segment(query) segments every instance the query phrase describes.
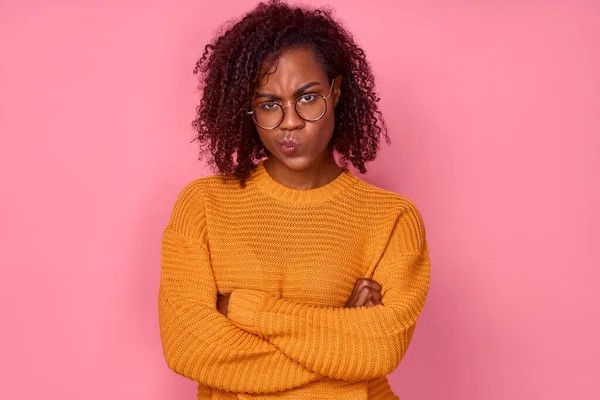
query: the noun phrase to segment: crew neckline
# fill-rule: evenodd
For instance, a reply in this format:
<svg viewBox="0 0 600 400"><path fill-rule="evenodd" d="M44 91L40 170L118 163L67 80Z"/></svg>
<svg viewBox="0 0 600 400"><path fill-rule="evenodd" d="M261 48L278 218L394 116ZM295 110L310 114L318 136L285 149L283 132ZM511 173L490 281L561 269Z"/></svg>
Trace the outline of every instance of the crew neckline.
<svg viewBox="0 0 600 400"><path fill-rule="evenodd" d="M325 202L333 198L358 181L358 179L349 169L345 168L336 178L322 186L310 189L296 189L284 185L273 179L264 166L264 159L256 164L256 167L250 178L255 181L258 188L263 192L269 196L285 202L297 204L316 204Z"/></svg>

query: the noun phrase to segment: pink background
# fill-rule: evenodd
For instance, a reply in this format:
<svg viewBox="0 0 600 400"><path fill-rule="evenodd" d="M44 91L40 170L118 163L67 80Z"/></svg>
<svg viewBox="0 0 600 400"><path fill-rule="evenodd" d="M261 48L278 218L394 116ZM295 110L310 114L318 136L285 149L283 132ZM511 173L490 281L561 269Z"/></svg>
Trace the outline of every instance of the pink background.
<svg viewBox="0 0 600 400"><path fill-rule="evenodd" d="M600 102L600 2L587 1L410 1L329 1L367 52L376 74L393 144L384 148L363 179L413 198L421 210L428 230L433 268L431 293L412 345L401 366L390 377L394 390L404 399L486 400L523 399L598 399L599 322L598 297ZM210 172L197 158L191 123L197 98L192 66L217 25L251 8L254 1L181 1L37 2L12 0L0 5L0 156L2 216L0 399L194 399L195 384L169 371L162 357L157 320L160 239L177 192L186 182Z"/></svg>

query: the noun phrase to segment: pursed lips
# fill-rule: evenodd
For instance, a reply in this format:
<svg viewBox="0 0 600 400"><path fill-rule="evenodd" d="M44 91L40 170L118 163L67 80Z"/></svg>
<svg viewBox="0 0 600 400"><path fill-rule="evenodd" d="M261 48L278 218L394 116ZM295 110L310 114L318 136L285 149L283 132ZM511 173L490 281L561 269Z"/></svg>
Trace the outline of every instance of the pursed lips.
<svg viewBox="0 0 600 400"><path fill-rule="evenodd" d="M281 145L283 145L291 148L300 146L301 145L292 140L286 139L281 142Z"/></svg>

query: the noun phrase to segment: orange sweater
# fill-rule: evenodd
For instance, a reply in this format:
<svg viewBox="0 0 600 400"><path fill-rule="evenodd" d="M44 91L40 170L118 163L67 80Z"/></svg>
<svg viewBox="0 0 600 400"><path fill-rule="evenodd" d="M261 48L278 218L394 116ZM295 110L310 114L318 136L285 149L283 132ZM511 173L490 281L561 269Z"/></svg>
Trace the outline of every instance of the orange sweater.
<svg viewBox="0 0 600 400"><path fill-rule="evenodd" d="M159 295L159 312L161 335L165 357L172 370L199 383L198 399L306 399L384 400L397 398L390 389L386 376L396 368L408 347L429 288L430 271L425 232L420 214L413 203L401 195L375 187L346 170L327 185L307 190L292 189L276 182L259 162L243 190L235 180L223 182L219 174L201 178L187 185L178 196L162 242L162 268ZM344 309L357 278L369 277L382 285L382 305ZM216 310L217 293L231 293L227 318Z"/></svg>

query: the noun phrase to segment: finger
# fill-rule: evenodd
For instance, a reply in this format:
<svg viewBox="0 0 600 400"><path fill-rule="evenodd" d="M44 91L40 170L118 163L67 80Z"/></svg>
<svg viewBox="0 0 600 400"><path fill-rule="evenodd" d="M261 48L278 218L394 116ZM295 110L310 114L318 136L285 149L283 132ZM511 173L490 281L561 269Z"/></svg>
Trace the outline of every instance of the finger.
<svg viewBox="0 0 600 400"><path fill-rule="evenodd" d="M366 286L372 287L374 289L378 291L381 291L382 289L382 285L377 282L373 280L364 278L366 279L362 279L362 283L363 287Z"/></svg>
<svg viewBox="0 0 600 400"><path fill-rule="evenodd" d="M357 294L351 306L354 307L361 307L365 305L367 301L370 297L370 293L367 289L363 288L357 292Z"/></svg>
<svg viewBox="0 0 600 400"><path fill-rule="evenodd" d="M380 292L379 292L375 289L371 287L368 287L364 289L369 291L369 297L365 305L369 304L370 301L371 305L376 305L381 304L381 297Z"/></svg>
<svg viewBox="0 0 600 400"><path fill-rule="evenodd" d="M381 304L381 293L374 288L369 286L363 288L363 291L370 293L364 305L367 306L372 306ZM356 305L359 306L361 305Z"/></svg>
<svg viewBox="0 0 600 400"><path fill-rule="evenodd" d="M379 303L381 302L382 295L381 294L381 290L382 288L380 284L373 280L369 280L367 288L368 287L369 288L372 294L372 296L373 300Z"/></svg>
<svg viewBox="0 0 600 400"><path fill-rule="evenodd" d="M374 280L370 280L369 283L370 285L379 291L383 290L382 289L382 285L377 282Z"/></svg>
<svg viewBox="0 0 600 400"><path fill-rule="evenodd" d="M347 306L351 306L355 302L359 292L361 289L369 284L368 279L358 279L355 283L353 290L349 298L346 303Z"/></svg>
<svg viewBox="0 0 600 400"><path fill-rule="evenodd" d="M369 285L369 280L364 278L360 278L362 279L359 279L355 282L353 294L356 296L360 290L364 287Z"/></svg>
<svg viewBox="0 0 600 400"><path fill-rule="evenodd" d="M358 293L354 302L352 305L354 307L360 307L364 306L371 296L370 291L368 287L363 287Z"/></svg>
<svg viewBox="0 0 600 400"><path fill-rule="evenodd" d="M369 286L371 297L375 302L380 303L382 298L381 292L377 289Z"/></svg>

